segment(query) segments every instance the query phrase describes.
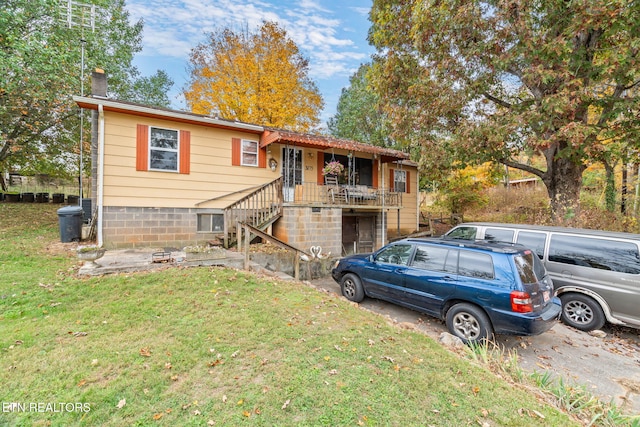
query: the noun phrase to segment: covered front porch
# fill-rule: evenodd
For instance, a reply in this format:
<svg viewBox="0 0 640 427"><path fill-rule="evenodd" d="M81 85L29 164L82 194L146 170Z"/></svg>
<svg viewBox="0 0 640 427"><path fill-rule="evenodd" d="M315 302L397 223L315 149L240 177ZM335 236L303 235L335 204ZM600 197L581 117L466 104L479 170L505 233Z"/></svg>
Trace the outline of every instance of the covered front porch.
<svg viewBox="0 0 640 427"><path fill-rule="evenodd" d="M365 185L331 184L319 184L315 182L301 182L289 187L283 186L285 205L329 206L347 209L363 208L372 209L397 209L402 208L402 193Z"/></svg>

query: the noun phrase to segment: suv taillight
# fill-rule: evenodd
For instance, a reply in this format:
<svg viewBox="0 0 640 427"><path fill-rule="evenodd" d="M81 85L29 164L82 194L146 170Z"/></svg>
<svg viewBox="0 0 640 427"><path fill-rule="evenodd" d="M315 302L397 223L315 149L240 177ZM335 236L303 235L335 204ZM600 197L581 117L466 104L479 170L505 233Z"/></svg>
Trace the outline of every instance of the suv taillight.
<svg viewBox="0 0 640 427"><path fill-rule="evenodd" d="M533 306L532 301L529 294L525 292L519 291L512 291L510 295L512 311L520 313L527 313L533 311Z"/></svg>

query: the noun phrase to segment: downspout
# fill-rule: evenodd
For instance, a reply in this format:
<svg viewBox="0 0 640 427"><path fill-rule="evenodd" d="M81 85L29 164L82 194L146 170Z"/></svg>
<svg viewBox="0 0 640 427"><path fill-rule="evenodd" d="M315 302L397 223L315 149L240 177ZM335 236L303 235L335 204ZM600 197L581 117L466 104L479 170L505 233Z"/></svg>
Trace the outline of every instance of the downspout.
<svg viewBox="0 0 640 427"><path fill-rule="evenodd" d="M379 174L382 180L382 211L381 209L382 215L382 242L381 246L384 246L386 243L386 236L385 205L386 193L385 186L386 180L384 174L384 168L382 162L382 155L379 164Z"/></svg>
<svg viewBox="0 0 640 427"><path fill-rule="evenodd" d="M419 233L420 232L420 228L421 208L421 196L419 184L420 182L419 171L417 167L416 169L416 186L414 187L417 194L416 195L416 229Z"/></svg>
<svg viewBox="0 0 640 427"><path fill-rule="evenodd" d="M105 139L104 134L104 112L102 104L98 104L99 123L98 124L98 151L99 149L98 158L99 158L97 175L97 243L98 247L103 247L103 205L104 183L104 143Z"/></svg>

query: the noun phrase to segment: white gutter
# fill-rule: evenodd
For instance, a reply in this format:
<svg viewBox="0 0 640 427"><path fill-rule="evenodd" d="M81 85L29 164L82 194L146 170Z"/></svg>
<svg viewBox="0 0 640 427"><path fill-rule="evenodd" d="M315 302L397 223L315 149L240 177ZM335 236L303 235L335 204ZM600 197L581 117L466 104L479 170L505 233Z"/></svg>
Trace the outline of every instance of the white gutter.
<svg viewBox="0 0 640 427"><path fill-rule="evenodd" d="M103 247L103 208L104 186L104 144L105 140L104 131L104 110L102 104L98 104L98 112L99 116L98 127L98 148L97 193L97 243L98 247Z"/></svg>

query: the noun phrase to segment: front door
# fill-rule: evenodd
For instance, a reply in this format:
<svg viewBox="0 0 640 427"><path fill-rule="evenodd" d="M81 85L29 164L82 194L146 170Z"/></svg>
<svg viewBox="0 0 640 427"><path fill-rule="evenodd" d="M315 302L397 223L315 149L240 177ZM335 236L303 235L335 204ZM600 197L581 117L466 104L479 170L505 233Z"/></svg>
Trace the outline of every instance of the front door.
<svg viewBox="0 0 640 427"><path fill-rule="evenodd" d="M294 201L294 197L295 185L302 185L302 149L283 147L282 152L282 165L283 187L284 202L290 202Z"/></svg>

